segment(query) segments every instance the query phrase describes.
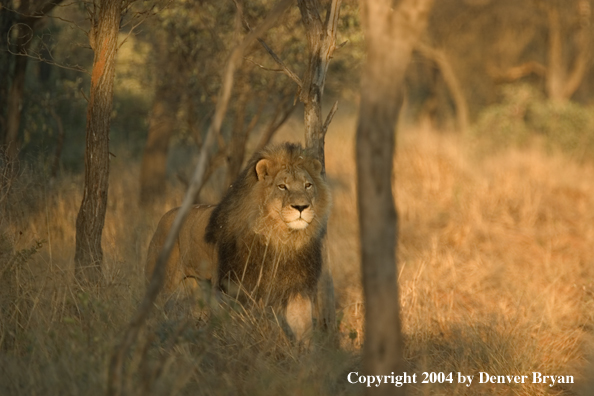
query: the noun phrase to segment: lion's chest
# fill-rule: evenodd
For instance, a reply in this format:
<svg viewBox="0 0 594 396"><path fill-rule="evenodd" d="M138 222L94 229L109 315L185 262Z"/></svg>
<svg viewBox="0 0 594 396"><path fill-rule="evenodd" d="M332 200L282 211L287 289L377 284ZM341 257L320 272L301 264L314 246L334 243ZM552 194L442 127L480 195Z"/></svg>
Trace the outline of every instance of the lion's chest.
<svg viewBox="0 0 594 396"><path fill-rule="evenodd" d="M314 243L306 245L299 249L278 248L264 244L259 236L255 236L248 241L220 243L218 247L219 253L219 277L220 281L230 280L241 285L241 289L250 293L255 300L265 298L273 303L285 301L289 297L296 294L304 294L309 295L314 292L321 270L321 250L319 244Z"/></svg>

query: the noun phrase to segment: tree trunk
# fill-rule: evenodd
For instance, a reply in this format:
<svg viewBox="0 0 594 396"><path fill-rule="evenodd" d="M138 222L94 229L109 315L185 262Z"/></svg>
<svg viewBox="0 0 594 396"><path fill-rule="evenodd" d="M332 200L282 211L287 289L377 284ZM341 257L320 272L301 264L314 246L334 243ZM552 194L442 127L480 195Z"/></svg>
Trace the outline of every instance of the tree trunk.
<svg viewBox="0 0 594 396"><path fill-rule="evenodd" d="M591 8L589 0L579 0L577 5L578 11L578 16L579 30L577 34L577 47L578 52L575 59L572 69L567 74L567 78L564 85L563 95L566 99L570 99L571 97L579 87L588 69L591 56L591 37L592 33L591 24Z"/></svg>
<svg viewBox="0 0 594 396"><path fill-rule="evenodd" d="M9 47L8 40L11 27L18 30L15 48L12 50L21 55L14 57L14 72L9 90L5 75L0 76L0 106L4 100L1 91L8 90L8 98L5 105L2 109L7 108L6 118L0 116L0 130L5 126L5 133L0 131L0 137L4 137L0 142L5 145L8 159L16 159L20 146L18 139L18 133L20 125L23 97L28 59L28 50L33 39L33 33L38 22L63 0L48 0L31 2L30 0L21 0L17 12L9 12L4 9L0 9L0 39L3 43L0 47L0 51ZM3 69L10 67L10 53L3 54L0 69L0 75ZM12 10L14 3L7 0L2 0L2 6L9 6ZM18 25L13 24L18 21Z"/></svg>
<svg viewBox="0 0 594 396"><path fill-rule="evenodd" d="M9 72L10 70L13 57L8 51L9 48L7 39L9 31L15 20L15 14L6 10L6 8L12 9L12 0L0 0L0 54L3 54L0 57L0 146L4 145L6 141L6 132L8 124L7 119L7 113L10 84Z"/></svg>
<svg viewBox="0 0 594 396"><path fill-rule="evenodd" d="M101 278L101 267L103 256L101 240L107 204L109 168L109 138L110 122L113 100L113 84L115 73L115 62L118 45L117 41L119 28L122 0L100 0L98 11L95 15L95 24L89 36L91 46L95 53L94 57L89 100L87 111L85 165L85 174L83 198L76 222L75 274L77 279L84 283L97 284Z"/></svg>
<svg viewBox="0 0 594 396"><path fill-rule="evenodd" d="M235 107L235 120L232 131L232 135L229 144L229 148L227 154L227 169L226 182L225 186L227 187L234 182L241 169L245 155L245 148L247 140L248 131L245 127L246 109L248 98L248 88L243 81L238 81L237 88L241 90Z"/></svg>
<svg viewBox="0 0 594 396"><path fill-rule="evenodd" d="M176 115L179 104L179 97L171 91L173 87L165 82L158 88L153 101L152 109L149 120L149 128L147 142L144 151L141 165L140 182L140 203L145 206L151 204L160 197L164 196L166 189L166 165L170 139L175 129L176 121Z"/></svg>
<svg viewBox="0 0 594 396"><path fill-rule="evenodd" d="M20 25L17 39L16 52L24 55L15 57L13 78L8 97L7 122L5 144L7 155L9 160L13 160L17 157L20 147L18 139L18 133L20 125L26 70L28 59L26 55L32 39L31 34L33 28L27 25Z"/></svg>
<svg viewBox="0 0 594 396"><path fill-rule="evenodd" d="M326 20L323 24L320 14L320 2L313 0L298 0L298 3L306 33L308 44L309 60L303 81L300 100L304 105L304 115L306 146L315 149L318 153L318 158L322 164L322 171L325 176L325 166L324 145L325 133L322 122L322 98L327 70L335 48L337 25L341 0L333 0L330 4L326 14Z"/></svg>
<svg viewBox="0 0 594 396"><path fill-rule="evenodd" d="M55 179L58 173L64 143L65 135L62 119L57 113L52 105L50 105L50 109L51 115L55 122L58 130L58 134L56 144L56 148L54 153L54 157L50 172L50 177Z"/></svg>
<svg viewBox="0 0 594 396"><path fill-rule="evenodd" d="M338 20L341 0L331 0L326 11L326 21L322 21L320 14L322 10L319 1L313 0L297 0L307 38L309 60L301 88L300 100L304 105L304 117L306 146L315 150L322 165L322 175L325 176L325 139L326 129L336 109L336 104L323 125L322 121L322 100L327 70L336 46L336 39ZM324 243L324 260L318 285L315 309L317 313L320 327L332 331L335 327L335 302L333 281L328 261L328 255L326 243Z"/></svg>
<svg viewBox="0 0 594 396"><path fill-rule="evenodd" d="M460 83L448 58L444 51L432 47L426 44L420 43L418 46L419 51L427 58L435 62L441 73L455 105L457 125L461 132L466 132L469 124L469 111L465 96Z"/></svg>
<svg viewBox="0 0 594 396"><path fill-rule="evenodd" d="M562 29L560 20L559 11L554 4L547 4L546 8L548 20L549 33L548 54L548 61L546 77L546 89L549 99L556 101L568 101L579 87L586 73L590 59L591 33L591 8L588 0L579 0L577 3L577 10L578 30L576 44L577 42L577 54L571 68L569 66L569 62L564 62Z"/></svg>
<svg viewBox="0 0 594 396"><path fill-rule="evenodd" d="M187 74L184 68L185 62L171 47L171 43L176 39L171 32L157 32L153 38L153 57L156 61L154 67L158 76L155 93L149 118L149 127L147 139L142 158L140 178L140 204L144 206L152 205L158 199L165 196L166 190L166 166L170 140L177 127L177 113L181 104L181 94L178 88L185 85L184 78Z"/></svg>
<svg viewBox="0 0 594 396"><path fill-rule="evenodd" d="M365 309L365 339L363 353L363 373L402 373L405 369L399 310L395 249L397 233L397 218L392 191L392 170L395 141L395 129L402 101L404 76L412 51L425 27L432 0L379 0L371 1L361 0L362 19L367 47L367 57L362 76L360 110L356 138L358 202ZM366 393L393 395L405 393L404 388L379 387Z"/></svg>
<svg viewBox="0 0 594 396"><path fill-rule="evenodd" d="M558 10L554 6L550 6L547 8L549 31L549 37L548 60L546 82L546 88L548 97L553 100L563 100L563 86L565 78L565 70L563 64L562 44L561 29Z"/></svg>

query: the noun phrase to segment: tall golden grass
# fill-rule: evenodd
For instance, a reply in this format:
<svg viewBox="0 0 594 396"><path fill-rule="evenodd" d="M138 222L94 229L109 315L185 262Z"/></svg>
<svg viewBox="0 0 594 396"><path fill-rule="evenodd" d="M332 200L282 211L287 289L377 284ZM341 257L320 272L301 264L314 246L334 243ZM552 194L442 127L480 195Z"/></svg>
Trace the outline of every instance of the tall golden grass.
<svg viewBox="0 0 594 396"><path fill-rule="evenodd" d="M407 389L417 395L508 395L591 394L594 368L587 363L594 329L594 166L534 148L504 150L492 155L476 149L465 136L411 128L399 134L394 188L399 214L399 280L407 359L412 373L435 372L475 375L474 384L410 384ZM81 176L69 174L50 184L28 169L13 184L8 198L2 201L0 220L0 395L54 394L69 395L104 394L108 359L144 290L143 265L150 236L163 212L181 202L183 190L174 186L167 199L150 212L137 206L139 164L120 155L112 161L108 212L104 230L105 284L95 290L83 289L73 280L74 225L81 197ZM127 362L126 394L166 394L195 395L359 394L363 386L348 383L347 373L360 370L359 355L364 336L364 311L359 269L354 149L355 117L337 115L327 139L327 170L334 196L328 236L330 264L335 279L341 350L319 346L303 352L293 347L273 320L263 312L221 311L206 323L194 321L190 315L169 315L158 308ZM478 384L478 373L530 376L534 370L546 375L573 375L578 384L549 386L541 384ZM301 135L299 122L290 121L277 139L299 140Z"/></svg>

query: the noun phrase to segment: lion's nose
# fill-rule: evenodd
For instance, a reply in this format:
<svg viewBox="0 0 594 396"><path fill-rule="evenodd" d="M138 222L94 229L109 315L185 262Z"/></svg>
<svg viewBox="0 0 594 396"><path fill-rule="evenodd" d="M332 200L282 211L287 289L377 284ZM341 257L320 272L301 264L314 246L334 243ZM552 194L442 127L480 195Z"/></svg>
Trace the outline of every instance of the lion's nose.
<svg viewBox="0 0 594 396"><path fill-rule="evenodd" d="M291 205L292 207L296 209L300 212L304 212L302 211L306 209L310 206L308 205Z"/></svg>

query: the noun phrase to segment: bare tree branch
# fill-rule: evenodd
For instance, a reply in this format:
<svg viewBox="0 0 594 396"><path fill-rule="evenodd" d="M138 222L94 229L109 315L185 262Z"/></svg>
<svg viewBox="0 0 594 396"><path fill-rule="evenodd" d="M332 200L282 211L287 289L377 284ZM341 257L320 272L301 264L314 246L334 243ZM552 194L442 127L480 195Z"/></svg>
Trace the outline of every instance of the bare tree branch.
<svg viewBox="0 0 594 396"><path fill-rule="evenodd" d="M547 68L539 62L533 61L529 61L519 65L511 67L506 70L499 70L495 65L487 65L487 72L494 81L496 83L509 83L530 75L534 74L540 77L545 77L547 72Z"/></svg>
<svg viewBox="0 0 594 396"><path fill-rule="evenodd" d="M275 61L281 68L286 75L290 78L302 89L302 83L301 79L284 64L284 63L274 52L262 39L258 38L258 42L262 45Z"/></svg>
<svg viewBox="0 0 594 396"><path fill-rule="evenodd" d="M268 71L279 72L283 72L284 74L284 70L282 69L274 69L268 68L258 63L251 58L247 58L246 56L245 60L257 66L261 69Z"/></svg>
<svg viewBox="0 0 594 396"><path fill-rule="evenodd" d="M579 87L587 71L591 56L591 38L592 32L590 20L591 18L591 11L590 2L587 0L581 0L578 2L579 22L579 30L577 39L578 45L578 53L574 63L573 69L569 71L563 93L566 98L570 98Z"/></svg>
<svg viewBox="0 0 594 396"><path fill-rule="evenodd" d="M322 134L324 138L326 134L328 127L332 120L338 108L338 101L336 101L328 114L325 122L322 129Z"/></svg>
<svg viewBox="0 0 594 396"><path fill-rule="evenodd" d="M123 339L113 354L110 362L107 395L114 396L122 394L123 366L124 359L130 348L136 341L139 332L150 312L156 298L164 283L165 265L170 255L174 243L192 205L197 192L202 184L208 160L208 154L220 130L224 116L226 112L231 94L235 72L246 48L254 42L258 36L262 34L271 27L291 4L291 0L280 0L261 24L244 38L240 44L235 47L228 61L224 72L222 85L216 107L213 121L209 127L192 180L180 209L167 236L163 248L158 257L153 274L144 297L125 332Z"/></svg>
<svg viewBox="0 0 594 396"><path fill-rule="evenodd" d="M468 129L469 119L469 111L462 87L450 62L445 51L433 47L421 41L418 43L417 48L425 57L435 62L441 73L454 101L456 109L456 115L458 127L463 133Z"/></svg>
<svg viewBox="0 0 594 396"><path fill-rule="evenodd" d="M276 63L280 66L282 71L297 84L301 89L302 83L301 79L284 64L284 63L268 45L259 37L257 40L271 56ZM242 9L237 0L233 0L237 8L240 13L240 17L247 32L252 30L247 20L243 14ZM265 70L278 71L276 70L266 69L265 67L261 66L260 67Z"/></svg>
<svg viewBox="0 0 594 396"><path fill-rule="evenodd" d="M290 103L290 98L282 102L278 103L276 108L275 113L267 128L262 135L256 147L255 151L258 151L264 148L270 141L276 132L286 121L290 116L295 109L295 105Z"/></svg>

